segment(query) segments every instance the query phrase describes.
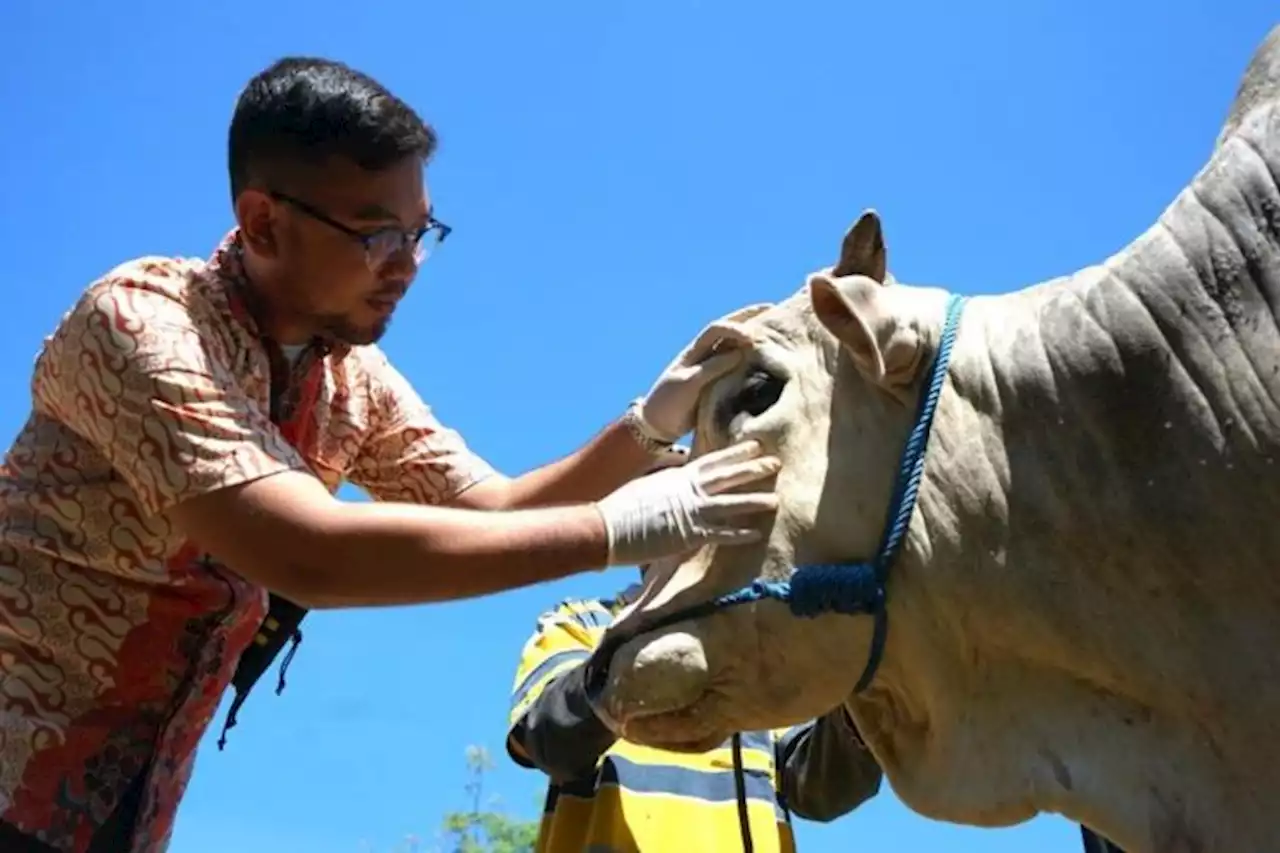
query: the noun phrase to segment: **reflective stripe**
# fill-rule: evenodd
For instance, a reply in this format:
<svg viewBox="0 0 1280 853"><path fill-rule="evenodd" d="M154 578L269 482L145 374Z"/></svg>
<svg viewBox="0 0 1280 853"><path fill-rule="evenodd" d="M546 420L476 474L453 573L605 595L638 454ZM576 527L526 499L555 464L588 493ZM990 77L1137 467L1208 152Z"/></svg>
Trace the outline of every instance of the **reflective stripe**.
<svg viewBox="0 0 1280 853"><path fill-rule="evenodd" d="M605 628L612 622L613 616L605 610L593 609L571 612L572 618L589 631L594 631Z"/></svg>
<svg viewBox="0 0 1280 853"><path fill-rule="evenodd" d="M734 802L737 796L733 770L699 770L683 767L638 764L618 755L609 755L605 759L596 778L580 780L565 785L559 790L562 795L590 799L599 788L618 786L631 793L646 795L666 795L688 797L711 803ZM768 776L757 771L748 770L744 774L747 799L774 803L774 790L772 782Z"/></svg>
<svg viewBox="0 0 1280 853"><path fill-rule="evenodd" d="M588 659L590 655L586 650L575 649L557 652L542 660L524 680L514 694L513 707L518 707L524 702L530 691L537 687L542 680L558 668L564 665L582 662Z"/></svg>

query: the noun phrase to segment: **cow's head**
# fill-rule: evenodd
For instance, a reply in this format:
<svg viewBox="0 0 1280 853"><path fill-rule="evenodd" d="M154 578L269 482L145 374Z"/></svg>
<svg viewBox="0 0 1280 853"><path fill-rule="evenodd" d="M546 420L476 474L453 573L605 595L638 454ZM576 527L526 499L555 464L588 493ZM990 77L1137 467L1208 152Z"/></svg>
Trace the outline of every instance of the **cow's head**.
<svg viewBox="0 0 1280 853"><path fill-rule="evenodd" d="M810 276L802 289L787 300L724 323L724 345L742 347L749 353L742 366L710 388L701 402L694 444L695 455L753 437L783 461L776 486L780 507L768 536L759 545L707 548L646 577L643 596L615 621L610 633L631 638L593 662L602 684L596 707L628 739L662 748L696 750L708 748L734 732L798 723L823 714L849 696L867 660L873 622L870 616L795 617L785 604L772 601L741 605L655 630L644 628L665 615L761 579L784 579L799 565L870 558L881 539L903 443L912 425L917 396L936 347L947 295L941 291L891 285L878 215L866 211L845 235L838 263Z"/></svg>

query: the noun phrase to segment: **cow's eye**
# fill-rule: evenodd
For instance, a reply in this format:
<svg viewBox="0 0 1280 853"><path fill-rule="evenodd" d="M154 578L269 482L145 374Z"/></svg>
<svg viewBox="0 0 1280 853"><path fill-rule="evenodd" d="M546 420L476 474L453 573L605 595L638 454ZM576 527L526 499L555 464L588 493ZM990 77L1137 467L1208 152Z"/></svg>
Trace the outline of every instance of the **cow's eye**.
<svg viewBox="0 0 1280 853"><path fill-rule="evenodd" d="M740 387L728 400L728 408L731 415L746 413L752 416L759 416L773 406L779 399L785 387L786 382L784 378L761 368L756 368L749 373Z"/></svg>

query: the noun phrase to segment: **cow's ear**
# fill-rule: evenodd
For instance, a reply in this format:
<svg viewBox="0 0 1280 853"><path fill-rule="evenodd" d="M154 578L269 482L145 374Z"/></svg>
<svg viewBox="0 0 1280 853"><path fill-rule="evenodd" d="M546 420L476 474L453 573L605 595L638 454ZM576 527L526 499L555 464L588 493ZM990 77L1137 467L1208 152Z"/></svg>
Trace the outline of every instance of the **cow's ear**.
<svg viewBox="0 0 1280 853"><path fill-rule="evenodd" d="M904 316L894 308L904 300L893 298L893 290L872 277L857 275L835 278L824 272L810 276L807 286L814 313L823 326L835 336L850 355L861 374L873 383L891 389L900 389L909 385L916 377L925 347L925 340L915 316Z"/></svg>

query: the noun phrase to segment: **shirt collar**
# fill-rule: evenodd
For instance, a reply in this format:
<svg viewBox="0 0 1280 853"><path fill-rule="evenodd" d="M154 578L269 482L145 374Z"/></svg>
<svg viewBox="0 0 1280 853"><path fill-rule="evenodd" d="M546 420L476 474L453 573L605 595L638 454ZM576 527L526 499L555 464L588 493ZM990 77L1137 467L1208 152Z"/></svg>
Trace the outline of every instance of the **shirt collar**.
<svg viewBox="0 0 1280 853"><path fill-rule="evenodd" d="M262 333L259 320L263 311L262 302L246 272L243 256L243 241L240 229L236 226L218 244L208 261L205 272L225 289L231 314L256 337L263 340L270 340ZM340 361L350 352L351 346L347 343L318 335L311 343L323 354Z"/></svg>

